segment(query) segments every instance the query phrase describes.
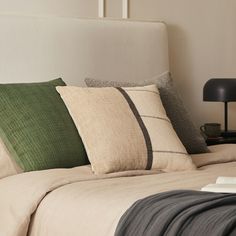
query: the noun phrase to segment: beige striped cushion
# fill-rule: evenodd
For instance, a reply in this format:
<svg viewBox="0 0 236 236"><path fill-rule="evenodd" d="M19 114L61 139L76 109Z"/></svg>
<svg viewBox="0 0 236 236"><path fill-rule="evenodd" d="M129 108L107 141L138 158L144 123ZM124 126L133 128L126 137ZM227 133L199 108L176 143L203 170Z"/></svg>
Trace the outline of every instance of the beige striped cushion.
<svg viewBox="0 0 236 236"><path fill-rule="evenodd" d="M70 86L64 87L56 87L65 103L75 123L83 141L90 161L93 169L96 174L108 173L120 171L143 169L153 169L167 171L187 170L195 168L190 157L175 132L167 116L162 104L159 93L156 85L148 85L150 86L119 88L83 88Z"/></svg>

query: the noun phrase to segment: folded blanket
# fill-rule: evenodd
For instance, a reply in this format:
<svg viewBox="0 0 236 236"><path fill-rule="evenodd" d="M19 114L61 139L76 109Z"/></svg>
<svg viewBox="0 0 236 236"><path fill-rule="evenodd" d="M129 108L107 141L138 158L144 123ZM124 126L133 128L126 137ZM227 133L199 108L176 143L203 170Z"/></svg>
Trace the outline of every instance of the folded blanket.
<svg viewBox="0 0 236 236"><path fill-rule="evenodd" d="M236 235L236 194L231 194L213 193L196 191L181 190L172 191L153 195L138 201L131 206L125 213L120 220L116 230L115 236L154 236L174 236L178 235L185 236L200 236L205 235L209 236L224 235Z"/></svg>

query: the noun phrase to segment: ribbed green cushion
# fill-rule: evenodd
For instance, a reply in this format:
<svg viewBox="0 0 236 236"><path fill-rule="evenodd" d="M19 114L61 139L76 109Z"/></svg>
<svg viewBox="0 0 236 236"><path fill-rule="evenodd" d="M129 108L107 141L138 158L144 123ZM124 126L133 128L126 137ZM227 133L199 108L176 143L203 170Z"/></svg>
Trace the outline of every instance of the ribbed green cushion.
<svg viewBox="0 0 236 236"><path fill-rule="evenodd" d="M62 79L57 79L52 81L40 83L18 84L0 84L0 135L12 156L24 171L29 171L56 168L67 168L87 164L88 162L86 153L84 147L77 130L70 116L64 103L57 92L54 86L66 86Z"/></svg>

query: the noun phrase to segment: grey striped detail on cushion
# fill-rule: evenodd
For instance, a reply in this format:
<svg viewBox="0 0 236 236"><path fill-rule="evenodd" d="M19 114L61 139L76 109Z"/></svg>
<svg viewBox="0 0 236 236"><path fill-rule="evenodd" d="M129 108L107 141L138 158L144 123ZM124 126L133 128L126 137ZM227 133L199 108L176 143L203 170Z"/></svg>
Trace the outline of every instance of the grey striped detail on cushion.
<svg viewBox="0 0 236 236"><path fill-rule="evenodd" d="M149 132L144 122L145 118L157 119L158 120L164 121L168 123L168 125L171 124L169 119L168 118L165 113L162 113L162 116L146 115L140 115L139 111L138 111L134 102L136 100L133 94L137 92L137 96L140 96L138 92L153 93L153 95L148 95L147 93L147 96L155 96L160 97L159 92L154 91L146 89L125 88L124 89L122 88L116 87L117 90L120 91L129 105L143 133L147 148L147 156L148 160L147 161L147 165L146 169L150 169L152 168L153 158L153 153L156 153L184 155L188 156L187 152L183 148L183 151L171 150L153 150L153 149ZM133 96L133 101L132 99L129 95Z"/></svg>
<svg viewBox="0 0 236 236"><path fill-rule="evenodd" d="M140 114L141 117L148 118L158 119L166 121L170 123L170 120L167 118L159 117L155 116L141 115Z"/></svg>
<svg viewBox="0 0 236 236"><path fill-rule="evenodd" d="M149 134L145 125L135 105L131 99L130 98L128 94L121 88L116 88L117 90L121 92L121 93L124 97L129 105L140 127L143 133L146 144L147 150L147 163L146 170L150 170L152 168L153 154L151 140Z"/></svg>
<svg viewBox="0 0 236 236"><path fill-rule="evenodd" d="M151 168L155 168L155 166L162 166L163 169L170 164L167 163L175 157L175 159L189 157L184 147L180 141L172 126L170 121L166 114L165 110L161 102L159 91L155 85L150 86L131 88L122 88L124 94L128 103L132 102L135 108L136 118L137 116L145 128L146 133L145 137L149 137L151 145L147 146L147 148L152 154L152 164ZM159 101L156 103L153 101Z"/></svg>
<svg viewBox="0 0 236 236"><path fill-rule="evenodd" d="M156 91L145 90L143 89L144 90L130 89L126 89L126 91L135 92L147 92L154 93L160 95L160 93Z"/></svg>
<svg viewBox="0 0 236 236"><path fill-rule="evenodd" d="M189 155L187 153L183 152L167 151L163 151L161 150L155 151L157 150L153 150L153 152L164 153L168 153L179 154L183 155L181 154L185 155Z"/></svg>

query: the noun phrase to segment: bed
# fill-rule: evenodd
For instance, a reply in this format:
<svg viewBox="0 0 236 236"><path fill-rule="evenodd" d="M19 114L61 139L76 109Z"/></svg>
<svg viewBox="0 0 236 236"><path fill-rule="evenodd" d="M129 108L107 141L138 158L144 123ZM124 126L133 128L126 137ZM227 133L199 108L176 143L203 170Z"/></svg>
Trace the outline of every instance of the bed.
<svg viewBox="0 0 236 236"><path fill-rule="evenodd" d="M91 172L91 168L88 166L77 167L72 169L65 169L47 170L39 172L31 172L6 178L0 181L1 205L0 217L1 219L1 233L4 235L26 235L29 229L29 235L114 235L115 230L121 216L135 201L149 195L170 190L181 189L189 189L198 190L208 183L214 182L218 176L235 176L236 162L231 162L223 164L215 164L206 166L194 171L190 171L158 174L154 173L146 173L141 171L112 174L97 177ZM207 158L207 154L201 154L202 158Z"/></svg>
<svg viewBox="0 0 236 236"><path fill-rule="evenodd" d="M215 182L218 176L235 176L236 166L236 150L235 145L219 145L210 147L210 153L196 154L191 155L192 160L198 168L185 171L166 172L153 170L129 170L105 174L94 174L90 165L85 165L72 168L60 168L28 172L10 176L0 179L0 235L9 236L38 236L55 235L59 236L90 235L114 235L120 220L127 210L138 200L156 194L172 190L199 190L207 184ZM1 83L15 83L43 81L62 76L69 85L84 85L84 78L89 77L101 78L107 80L129 81L134 82L141 81L169 71L168 42L166 24L159 22L141 22L81 19L10 16L0 16L1 41L0 46L0 79Z"/></svg>

